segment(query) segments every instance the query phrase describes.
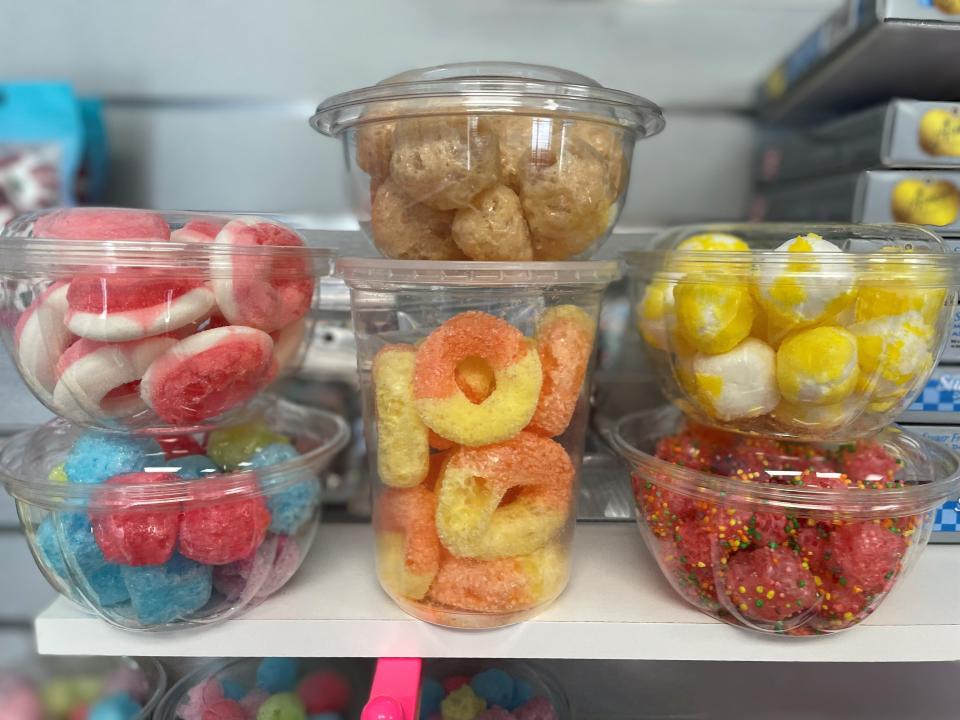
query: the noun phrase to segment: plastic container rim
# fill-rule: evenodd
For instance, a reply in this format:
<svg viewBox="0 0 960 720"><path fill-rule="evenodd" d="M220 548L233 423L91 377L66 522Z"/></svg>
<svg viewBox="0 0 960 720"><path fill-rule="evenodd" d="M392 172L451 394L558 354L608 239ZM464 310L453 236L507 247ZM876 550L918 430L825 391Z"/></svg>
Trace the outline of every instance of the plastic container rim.
<svg viewBox="0 0 960 720"><path fill-rule="evenodd" d="M398 260L378 258L338 258L334 274L352 288L393 286L500 287L548 287L556 285L606 285L620 278L622 274L620 264L615 261L528 262L444 261Z"/></svg>
<svg viewBox="0 0 960 720"><path fill-rule="evenodd" d="M960 457L936 443L897 426L891 426L920 446L928 456L950 468L946 476L924 483L898 488L874 489L859 491L746 482L683 467L660 459L635 447L623 434L624 427L634 423L641 423L649 427L665 427L681 413L670 406L628 414L614 423L607 436L619 455L630 464L631 472L638 470L656 479L655 483L687 496L701 498L720 503L741 503L789 508L799 512L824 513L835 512L879 516L894 514L906 515L935 508L960 491Z"/></svg>
<svg viewBox="0 0 960 720"><path fill-rule="evenodd" d="M122 489L122 501L125 506L136 505L146 508L189 502L199 505L268 494L303 480L302 473L319 471L347 444L350 434L346 421L337 414L321 409L299 405L279 398L275 406L290 406L307 413L330 429L329 433L318 446L290 460L254 470L236 470L197 480L182 480L144 485L115 485L68 483L58 483L47 480L28 480L14 473L8 453L34 434L45 432L61 421L57 420L10 437L0 448L0 482L11 496L26 503L55 510L101 509L116 510L116 502L110 500L110 490ZM104 495L106 500L97 498L98 493Z"/></svg>

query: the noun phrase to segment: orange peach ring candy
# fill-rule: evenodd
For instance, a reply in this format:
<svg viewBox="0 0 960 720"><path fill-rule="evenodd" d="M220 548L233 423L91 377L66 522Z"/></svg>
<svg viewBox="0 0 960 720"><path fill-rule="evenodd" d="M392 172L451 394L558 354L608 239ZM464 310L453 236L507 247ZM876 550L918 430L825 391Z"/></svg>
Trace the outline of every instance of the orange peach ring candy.
<svg viewBox="0 0 960 720"><path fill-rule="evenodd" d="M451 318L430 334L417 350L414 379L414 394L416 407L422 421L440 436L461 445L480 446L505 440L515 435L528 424L536 408L542 384L542 375L539 355L520 331L501 319L479 311L468 311ZM493 374L494 386L489 395L479 403L472 402L457 383L457 367L471 358L477 358L488 365Z"/></svg>
<svg viewBox="0 0 960 720"><path fill-rule="evenodd" d="M442 472L437 491L436 528L442 543L453 555L487 560L531 553L547 544L565 524L570 511L574 468L564 448L554 441L531 433L522 432L510 440L480 448L463 447L453 451ZM515 489L515 495L510 502L500 507L505 494Z"/></svg>
<svg viewBox="0 0 960 720"><path fill-rule="evenodd" d="M529 555L487 561L447 556L442 560L439 571L429 593L428 599L437 604L461 610L486 613L515 611L536 606L553 599L565 585L569 570L566 552L558 544L551 544Z"/></svg>
<svg viewBox="0 0 960 720"><path fill-rule="evenodd" d="M422 599L429 589L438 571L440 559L440 547L433 521L436 507L436 499L433 493L422 487L409 488L386 488L378 499L377 522L377 560L379 577L389 591L416 600Z"/></svg>
<svg viewBox="0 0 960 720"><path fill-rule="evenodd" d="M543 384L537 408L527 430L549 437L558 436L565 431L574 413L592 353L595 330L595 324L586 312L574 305L561 305L547 310L539 320L536 339L543 373Z"/></svg>
<svg viewBox="0 0 960 720"><path fill-rule="evenodd" d="M376 403L378 468L379 477L384 484L395 487L411 487L419 484L427 476L429 460L428 430L421 421L414 404L413 383L416 350L413 346L400 344L383 347L374 359L372 372Z"/></svg>

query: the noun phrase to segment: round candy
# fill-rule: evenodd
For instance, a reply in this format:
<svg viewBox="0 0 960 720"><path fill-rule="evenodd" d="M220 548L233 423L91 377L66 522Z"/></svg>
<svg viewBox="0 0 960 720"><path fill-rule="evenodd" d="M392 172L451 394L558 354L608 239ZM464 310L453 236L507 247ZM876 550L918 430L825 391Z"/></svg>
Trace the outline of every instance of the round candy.
<svg viewBox="0 0 960 720"><path fill-rule="evenodd" d="M391 177L414 202L419 202L439 210L450 210L467 207L480 192L497 184L500 174L499 141L490 122L485 118L473 116L446 116L403 119L397 122L393 137L393 152L390 164Z"/></svg>
<svg viewBox="0 0 960 720"><path fill-rule="evenodd" d="M419 706L420 710L420 718L424 719L440 711L440 704L446 693L445 689L436 679L428 677L424 679L421 685L420 692Z"/></svg>
<svg viewBox="0 0 960 720"><path fill-rule="evenodd" d="M301 318L270 334L274 342L274 355L280 374L294 368L294 364L299 361L301 352L306 335L307 323L305 318Z"/></svg>
<svg viewBox="0 0 960 720"><path fill-rule="evenodd" d="M859 411L859 403L849 399L837 403L824 405L815 405L804 403L794 403L783 399L774 410L772 414L779 424L789 429L806 433L826 433L839 427L846 425L854 419Z"/></svg>
<svg viewBox="0 0 960 720"><path fill-rule="evenodd" d="M50 483L65 483L69 482L69 479L64 468L64 463L60 463L52 468L49 473L47 478Z"/></svg>
<svg viewBox="0 0 960 720"><path fill-rule="evenodd" d="M378 186L372 201L371 218L371 229L375 246L384 256L395 259L422 260L463 260L467 258L452 239L453 212L436 209L414 201L390 178Z"/></svg>
<svg viewBox="0 0 960 720"><path fill-rule="evenodd" d="M152 438L92 431L80 434L73 444L64 464L66 474L71 483L92 484L99 484L116 475L143 471L146 466L155 462L161 462L162 452L156 441Z"/></svg>
<svg viewBox="0 0 960 720"><path fill-rule="evenodd" d="M529 554L543 547L562 528L568 517L575 471L567 453L559 443L523 431L510 440L480 448L463 447L455 450L445 466L439 482L437 494L436 528L442 544L457 557L490 559ZM500 506L509 491L516 492L511 502Z"/></svg>
<svg viewBox="0 0 960 720"><path fill-rule="evenodd" d="M261 706L270 698L270 694L266 691L258 687L251 690L240 702L247 712L249 718L255 718Z"/></svg>
<svg viewBox="0 0 960 720"><path fill-rule="evenodd" d="M206 454L226 470L234 470L245 465L253 455L269 445L278 444L289 444L290 440L287 436L274 432L264 421L257 420L211 431L207 440Z"/></svg>
<svg viewBox="0 0 960 720"><path fill-rule="evenodd" d="M861 373L860 382L871 397L879 399L901 397L921 376L925 376L934 361L929 349L934 337L934 330L919 313L911 312L897 316L885 316L855 324L850 329L857 341L857 355Z"/></svg>
<svg viewBox="0 0 960 720"><path fill-rule="evenodd" d="M441 713L443 720L472 720L487 707L485 701L476 695L469 685L464 686L450 693L441 703Z"/></svg>
<svg viewBox="0 0 960 720"><path fill-rule="evenodd" d="M90 707L87 720L132 720L140 714L142 709L140 705L124 692L100 700Z"/></svg>
<svg viewBox="0 0 960 720"><path fill-rule="evenodd" d="M207 316L214 306L214 294L198 279L180 278L150 270L125 269L111 272L87 272L75 275L71 281L67 293L68 308L65 319L68 329L76 335L93 340L112 342L132 340L174 331Z"/></svg>
<svg viewBox="0 0 960 720"><path fill-rule="evenodd" d="M180 478L173 473L154 473L143 472L119 475L107 480L102 489L94 496L98 508L90 513L94 536L107 561L128 566L160 565L171 559L177 540L180 507L161 503L156 507L148 500L132 500L126 497L130 492L137 492L140 486L152 484L178 482Z"/></svg>
<svg viewBox="0 0 960 720"><path fill-rule="evenodd" d="M143 376L140 388L141 397L164 421L176 424L188 424L214 417L249 400L272 381L276 369L273 359L273 341L266 332L243 326L228 326L204 331L176 343L152 363Z"/></svg>
<svg viewBox="0 0 960 720"><path fill-rule="evenodd" d="M350 686L341 674L331 671L319 670L306 675L297 686L297 693L304 705L308 714L312 716L320 713L345 711L350 702Z"/></svg>
<svg viewBox="0 0 960 720"><path fill-rule="evenodd" d="M536 409L542 384L542 373L539 355L518 330L503 320L479 311L468 311L451 318L430 334L417 351L415 363L414 392L417 411L425 424L441 436L459 444L477 446L498 442L514 436L529 423ZM482 403L473 404L456 382L456 366L468 357L482 358L490 367L495 377L495 389Z"/></svg>
<svg viewBox="0 0 960 720"><path fill-rule="evenodd" d="M490 261L533 261L533 248L528 227L523 215L520 199L513 190L502 184L483 191L473 198L469 206L456 210L452 226L452 236L455 243L470 259Z"/></svg>
<svg viewBox="0 0 960 720"><path fill-rule="evenodd" d="M412 488L387 488L379 495L377 509L378 575L386 587L399 595L417 600L422 599L428 591L438 571L440 560L440 547L434 519L436 512L436 496L421 486Z"/></svg>
<svg viewBox="0 0 960 720"><path fill-rule="evenodd" d="M296 687L299 673L299 662L293 658L270 657L262 660L258 666L256 674L256 685L271 693L292 693Z"/></svg>
<svg viewBox="0 0 960 720"><path fill-rule="evenodd" d="M855 590L859 589L871 596L888 588L892 579L898 572L907 546L902 534L894 527L887 528L878 522L866 521L840 526L831 533L827 567L837 575L840 583Z"/></svg>
<svg viewBox="0 0 960 720"><path fill-rule="evenodd" d="M213 277L211 283L219 310L231 324L249 326L268 333L280 329L304 316L310 306L314 289L314 274L307 255L295 249L304 247L302 239L292 230L267 220L255 217L243 217L232 220L224 226L215 239L216 248L225 251L213 261ZM277 251L268 255L243 252L250 248L273 248Z"/></svg>
<svg viewBox="0 0 960 720"><path fill-rule="evenodd" d="M514 688L512 697L509 703L505 706L508 710L513 711L520 706L530 701L534 696L534 690L531 684L526 680L517 676L514 680Z"/></svg>
<svg viewBox="0 0 960 720"><path fill-rule="evenodd" d="M776 353L766 343L755 338L747 338L732 350L716 355L697 354L693 362L693 373L697 399L707 412L715 418L727 421L736 419L756 417L770 412L779 405L780 397L776 376Z"/></svg>
<svg viewBox="0 0 960 720"><path fill-rule="evenodd" d="M838 403L852 394L856 387L858 376L858 355L856 338L845 329L832 326L821 326L794 332L785 339L777 351L777 380L780 391L785 399L790 402L826 405Z"/></svg>
<svg viewBox="0 0 960 720"><path fill-rule="evenodd" d="M540 395L534 415L527 427L528 431L550 437L561 435L566 430L575 411L589 363L592 356L595 324L587 313L575 305L561 305L549 309L543 314L538 323L536 339L543 377Z"/></svg>
<svg viewBox="0 0 960 720"><path fill-rule="evenodd" d="M271 488L266 493L266 499L271 515L270 531L278 534L291 535L314 516L315 510L320 500L320 481L310 470L290 470L279 488ZM251 469L271 468L299 457L299 453L288 443L275 443L258 451L250 458L249 465Z"/></svg>
<svg viewBox="0 0 960 720"><path fill-rule="evenodd" d="M452 693L462 687L469 685L471 677L464 675L454 675L446 677L443 681L443 688L446 694Z"/></svg>
<svg viewBox="0 0 960 720"><path fill-rule="evenodd" d="M841 454L841 469L849 477L852 482L870 487L883 487L894 481L901 468L897 460L879 444L860 440L852 450L847 450Z"/></svg>
<svg viewBox="0 0 960 720"><path fill-rule="evenodd" d="M220 468L209 458L203 455L189 455L169 459L167 465L177 468L173 472L181 478L193 480L201 479L220 472Z"/></svg>
<svg viewBox="0 0 960 720"><path fill-rule="evenodd" d="M202 720L205 709L210 706L224 699L223 689L221 683L214 679L204 680L190 688L185 697L178 705L176 713L181 720Z"/></svg>
<svg viewBox="0 0 960 720"><path fill-rule="evenodd" d="M773 252L782 254L783 260L764 259L756 281L757 294L773 325L788 329L794 326L813 324L835 315L849 305L854 296L855 271L853 267L842 262L829 262L815 258L812 253L836 254L841 261L844 257L840 248L816 234L812 233L789 240L778 247Z"/></svg>
<svg viewBox="0 0 960 720"><path fill-rule="evenodd" d="M202 608L210 599L212 588L212 569L187 559L177 553L168 562L159 566L131 567L123 566L122 571L124 582L129 592L133 611L138 621L143 625L149 627L164 625L189 617Z"/></svg>
<svg viewBox="0 0 960 720"><path fill-rule="evenodd" d="M755 306L747 285L726 279L721 276L700 273L688 275L675 285L673 292L678 328L683 339L695 350L709 354L717 354L730 351L744 340L750 333L755 317Z"/></svg>
<svg viewBox="0 0 960 720"><path fill-rule="evenodd" d="M66 417L91 420L131 416L146 409L140 396L141 380L154 361L176 345L177 340L166 335L121 343L103 343L86 339L78 340L65 351L57 363L57 382L53 394L55 408Z"/></svg>
<svg viewBox="0 0 960 720"><path fill-rule="evenodd" d="M207 565L224 565L248 557L264 540L271 518L263 497L256 496L233 500L217 498L214 492L209 499L199 498L197 503L187 503L182 514L180 525L179 550L185 557Z"/></svg>
<svg viewBox="0 0 960 720"><path fill-rule="evenodd" d="M208 243L214 240L225 223L220 220L192 220L183 225L181 228L172 231L170 235L170 240L175 242L194 243Z"/></svg>
<svg viewBox="0 0 960 720"><path fill-rule="evenodd" d="M394 487L411 487L421 483L426 476L429 468L428 429L420 419L415 406L413 386L416 350L412 345L388 345L380 350L374 358L372 373L377 415L377 457L379 478L384 484Z"/></svg>
<svg viewBox="0 0 960 720"><path fill-rule="evenodd" d="M21 315L14 329L14 342L16 357L24 379L34 392L48 405L53 402L52 394L57 380L56 367L60 357L75 338L66 327L64 321L67 309L68 282L56 282L39 295Z"/></svg>
<svg viewBox="0 0 960 720"><path fill-rule="evenodd" d="M643 296L636 309L638 328L644 340L650 347L664 351L669 351L671 346L671 333L668 329L670 325L675 324L674 282L660 279L653 282L647 286Z"/></svg>
<svg viewBox="0 0 960 720"><path fill-rule="evenodd" d="M486 702L488 706L499 706L504 709L510 704L514 691L514 680L509 674L497 668L490 668L479 673L472 678L470 684L475 693Z"/></svg>
<svg viewBox="0 0 960 720"><path fill-rule="evenodd" d="M205 707L201 720L249 720L246 709L237 701L228 699L224 699Z"/></svg>
<svg viewBox="0 0 960 720"><path fill-rule="evenodd" d="M387 121L375 122L376 115L367 114L364 119L368 120L356 128L356 164L365 172L373 178L383 178L390 174L390 161L393 150L393 136L396 126L395 122Z"/></svg>
<svg viewBox="0 0 960 720"><path fill-rule="evenodd" d="M160 214L146 211L123 209L71 208L53 211L39 216L34 224L33 236L39 238L74 240L167 240L170 236L170 228Z"/></svg>
<svg viewBox="0 0 960 720"><path fill-rule="evenodd" d="M786 620L801 614L814 607L819 600L813 574L804 567L799 557L792 551L783 547L777 548L761 547L755 550L735 553L727 565L725 581L727 594L737 611L746 619L775 622Z"/></svg>
<svg viewBox="0 0 960 720"><path fill-rule="evenodd" d="M882 249L888 256L882 259L872 258L869 268L858 278L858 289L854 309L854 318L857 323L878 318L903 315L909 313L918 313L925 322L934 325L943 309L950 284L946 269L941 265L932 266L926 262L932 257L921 253L903 252L900 247L889 246Z"/></svg>
<svg viewBox="0 0 960 720"><path fill-rule="evenodd" d="M710 271L711 267L716 267L715 263L699 261L695 259L682 259L676 256L684 254L702 254L718 252L750 252L748 244L737 236L725 233L702 233L687 238L674 247L673 256L665 265L665 270L673 273L684 274L688 273ZM746 267L741 263L736 262L729 257L717 258L724 268L739 270Z"/></svg>
<svg viewBox="0 0 960 720"><path fill-rule="evenodd" d="M542 696L538 696L533 698L513 712L517 720L558 720L558 715L553 706L547 698Z"/></svg>
<svg viewBox="0 0 960 720"><path fill-rule="evenodd" d="M306 713L302 701L293 692L284 692L272 696L261 705L256 716L256 720L306 720Z"/></svg>

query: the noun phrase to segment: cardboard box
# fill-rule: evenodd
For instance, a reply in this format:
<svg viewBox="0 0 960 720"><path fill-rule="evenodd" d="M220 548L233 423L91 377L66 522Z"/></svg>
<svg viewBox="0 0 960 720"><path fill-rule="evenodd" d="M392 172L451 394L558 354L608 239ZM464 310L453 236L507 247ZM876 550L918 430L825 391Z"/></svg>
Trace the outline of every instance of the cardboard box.
<svg viewBox="0 0 960 720"><path fill-rule="evenodd" d="M943 542L960 543L960 499L950 499L939 508L936 514L930 542ZM960 452L960 426L943 426L916 425L904 427L909 430L931 440L942 444L954 451Z"/></svg>
<svg viewBox="0 0 960 720"><path fill-rule="evenodd" d="M860 109L899 96L930 100L960 100L960 8L955 0L849 0L815 29L780 63L770 71L758 90L758 108L765 119L787 124L798 124Z"/></svg>
<svg viewBox="0 0 960 720"><path fill-rule="evenodd" d="M759 183L785 182L876 168L917 168L960 167L960 104L897 99L880 106L806 129L768 129L763 131L756 159L755 176Z"/></svg>
<svg viewBox="0 0 960 720"><path fill-rule="evenodd" d="M873 170L852 174L828 177L821 180L759 187L749 214L752 220L785 221L827 221L877 223L901 222L924 225L940 234L960 234L960 171Z"/></svg>

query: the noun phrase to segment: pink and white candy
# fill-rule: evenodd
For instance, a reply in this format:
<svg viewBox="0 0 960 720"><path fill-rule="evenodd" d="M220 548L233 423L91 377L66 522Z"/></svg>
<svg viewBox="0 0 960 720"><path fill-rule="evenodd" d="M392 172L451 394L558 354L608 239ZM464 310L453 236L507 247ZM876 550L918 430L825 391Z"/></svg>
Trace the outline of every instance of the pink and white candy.
<svg viewBox="0 0 960 720"><path fill-rule="evenodd" d="M70 240L168 240L170 236L169 226L160 214L148 211L120 209L86 208L72 208L52 211L39 216L34 223L33 236L39 238Z"/></svg>
<svg viewBox="0 0 960 720"><path fill-rule="evenodd" d="M53 401L52 395L56 382L56 365L61 355L75 339L63 322L67 311L67 297L68 283L61 281L50 286L21 314L14 331L14 343L17 359L24 379L35 393L48 405Z"/></svg>

